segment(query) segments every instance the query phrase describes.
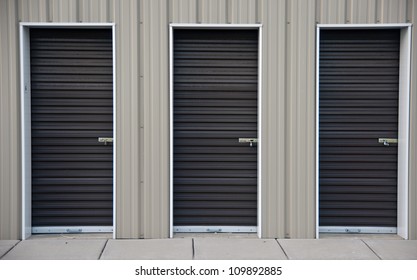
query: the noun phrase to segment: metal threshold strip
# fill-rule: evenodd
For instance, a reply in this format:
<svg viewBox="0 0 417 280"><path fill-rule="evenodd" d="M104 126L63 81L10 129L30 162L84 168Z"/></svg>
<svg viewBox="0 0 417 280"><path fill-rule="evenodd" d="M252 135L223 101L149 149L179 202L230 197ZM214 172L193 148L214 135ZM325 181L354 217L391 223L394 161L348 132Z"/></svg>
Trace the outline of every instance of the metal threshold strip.
<svg viewBox="0 0 417 280"><path fill-rule="evenodd" d="M35 234L54 233L52 234L59 233L112 233L113 231L113 227L111 226L84 226L80 227L74 226L69 227L65 226L59 226L55 227L32 227L32 233Z"/></svg>
<svg viewBox="0 0 417 280"><path fill-rule="evenodd" d="M256 233L257 231L257 227L255 226L174 226L174 229L173 227L175 233L210 233L242 233Z"/></svg>
<svg viewBox="0 0 417 280"><path fill-rule="evenodd" d="M337 233L358 234L362 233L367 234L367 233L372 234L396 234L397 232L397 228L395 227L356 227L348 226L350 227L342 226L321 226L323 227L319 227L319 232L322 233Z"/></svg>

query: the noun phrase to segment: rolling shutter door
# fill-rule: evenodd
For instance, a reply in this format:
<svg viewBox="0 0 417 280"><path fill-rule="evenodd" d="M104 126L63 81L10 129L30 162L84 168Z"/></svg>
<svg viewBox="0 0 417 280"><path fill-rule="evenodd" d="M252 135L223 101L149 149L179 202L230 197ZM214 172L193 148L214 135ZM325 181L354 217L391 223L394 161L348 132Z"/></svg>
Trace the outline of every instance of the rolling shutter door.
<svg viewBox="0 0 417 280"><path fill-rule="evenodd" d="M257 226L257 144L239 143L239 138L257 138L258 37L258 30L174 30L174 226L207 226L207 230L213 226Z"/></svg>
<svg viewBox="0 0 417 280"><path fill-rule="evenodd" d="M377 30L323 30L320 34L320 135L319 139L320 159L320 180L320 226L389 227L397 227L397 144L384 145L378 142L378 138L398 138L399 54L400 30Z"/></svg>
<svg viewBox="0 0 417 280"><path fill-rule="evenodd" d="M113 87L112 82L112 32L108 29L34 29L30 30L31 42L32 149L32 228L47 227L47 228L60 227L113 226L113 221L113 149L112 144L98 143L98 137L113 137L112 106Z"/></svg>

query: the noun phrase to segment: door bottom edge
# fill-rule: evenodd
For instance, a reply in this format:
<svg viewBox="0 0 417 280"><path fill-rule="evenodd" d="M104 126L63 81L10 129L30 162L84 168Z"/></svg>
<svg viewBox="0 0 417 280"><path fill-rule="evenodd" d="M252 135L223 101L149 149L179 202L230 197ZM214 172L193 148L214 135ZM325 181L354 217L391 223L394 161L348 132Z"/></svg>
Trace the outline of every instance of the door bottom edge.
<svg viewBox="0 0 417 280"><path fill-rule="evenodd" d="M67 234L76 233L112 233L113 231L113 227L111 226L58 226L54 227L32 227L32 233L35 234L43 234L52 233L50 234L63 233Z"/></svg>
<svg viewBox="0 0 417 280"><path fill-rule="evenodd" d="M368 234L366 233L373 234L396 234L397 232L397 227L370 227L350 226L320 226L319 229L319 233L334 233L355 234L362 234L360 233Z"/></svg>
<svg viewBox="0 0 417 280"><path fill-rule="evenodd" d="M257 226L174 226L173 228L173 232L176 233L256 233L257 231Z"/></svg>

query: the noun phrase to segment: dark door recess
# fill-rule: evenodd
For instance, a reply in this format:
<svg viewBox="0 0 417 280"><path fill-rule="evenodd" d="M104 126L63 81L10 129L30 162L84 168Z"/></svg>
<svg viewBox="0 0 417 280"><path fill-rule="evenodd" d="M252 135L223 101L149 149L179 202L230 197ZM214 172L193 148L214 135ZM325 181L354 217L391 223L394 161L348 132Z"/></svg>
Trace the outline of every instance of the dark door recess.
<svg viewBox="0 0 417 280"><path fill-rule="evenodd" d="M112 226L113 222L113 150L112 143L98 142L99 137L113 137L112 98L113 94L112 59L112 32L108 29L31 29L30 34L31 59L32 145L32 224L33 228L44 227L61 227Z"/></svg>
<svg viewBox="0 0 417 280"><path fill-rule="evenodd" d="M399 30L373 30L321 30L320 35L320 75L319 86L320 90L319 165L319 190L320 226L385 227L397 227L397 152L398 118L399 72Z"/></svg>
<svg viewBox="0 0 417 280"><path fill-rule="evenodd" d="M239 138L257 139L258 57L258 30L174 30L174 186L174 226L207 226L208 231L210 227L223 226L257 226L257 143L239 142Z"/></svg>

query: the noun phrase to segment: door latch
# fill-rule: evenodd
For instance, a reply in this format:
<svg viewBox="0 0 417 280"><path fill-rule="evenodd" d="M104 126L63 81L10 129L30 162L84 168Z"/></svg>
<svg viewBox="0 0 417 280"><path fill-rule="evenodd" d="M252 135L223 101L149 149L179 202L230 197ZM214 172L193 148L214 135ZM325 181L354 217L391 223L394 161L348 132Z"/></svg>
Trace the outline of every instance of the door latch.
<svg viewBox="0 0 417 280"><path fill-rule="evenodd" d="M104 143L106 145L108 144L106 143L113 142L113 138L109 137L99 137L98 140L98 142Z"/></svg>
<svg viewBox="0 0 417 280"><path fill-rule="evenodd" d="M390 144L394 144L398 143L398 139L394 138L378 138L378 143L383 143L385 147L386 146L389 146Z"/></svg>
<svg viewBox="0 0 417 280"><path fill-rule="evenodd" d="M257 143L258 141L258 139L256 138L239 138L239 143L249 143L251 148L253 145L253 143Z"/></svg>

